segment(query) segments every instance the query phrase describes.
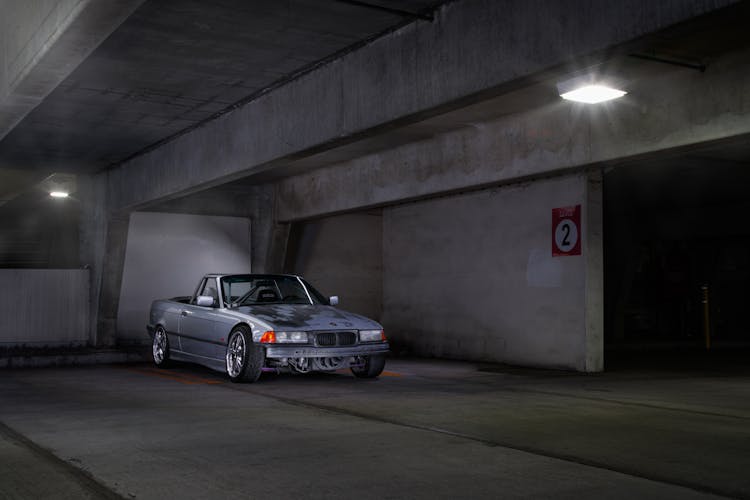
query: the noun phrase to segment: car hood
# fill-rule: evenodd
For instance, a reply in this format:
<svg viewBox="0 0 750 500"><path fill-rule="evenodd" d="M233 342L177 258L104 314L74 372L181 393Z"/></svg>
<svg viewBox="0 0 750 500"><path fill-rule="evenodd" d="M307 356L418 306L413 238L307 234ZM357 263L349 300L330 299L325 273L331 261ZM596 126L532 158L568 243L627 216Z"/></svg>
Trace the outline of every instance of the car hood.
<svg viewBox="0 0 750 500"><path fill-rule="evenodd" d="M239 307L237 311L261 320L279 331L294 329L306 331L321 330L360 329L383 329L380 324L363 316L348 312L331 306L321 305L277 304L246 306Z"/></svg>

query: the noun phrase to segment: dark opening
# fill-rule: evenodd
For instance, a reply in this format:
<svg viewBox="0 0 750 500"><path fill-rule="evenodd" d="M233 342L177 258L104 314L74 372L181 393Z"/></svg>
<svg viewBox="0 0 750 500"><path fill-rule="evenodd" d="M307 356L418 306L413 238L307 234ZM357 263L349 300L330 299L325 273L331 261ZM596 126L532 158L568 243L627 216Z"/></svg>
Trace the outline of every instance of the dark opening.
<svg viewBox="0 0 750 500"><path fill-rule="evenodd" d="M696 155L673 160L644 162L637 165L624 165L609 169L604 177L605 354L608 362L626 358L646 359L649 353L689 353L693 355L710 352L706 347L704 288L708 299L708 318L711 352L744 350L750 347L750 330L747 325L746 314L750 273L750 167L743 161L725 158L718 154Z"/></svg>

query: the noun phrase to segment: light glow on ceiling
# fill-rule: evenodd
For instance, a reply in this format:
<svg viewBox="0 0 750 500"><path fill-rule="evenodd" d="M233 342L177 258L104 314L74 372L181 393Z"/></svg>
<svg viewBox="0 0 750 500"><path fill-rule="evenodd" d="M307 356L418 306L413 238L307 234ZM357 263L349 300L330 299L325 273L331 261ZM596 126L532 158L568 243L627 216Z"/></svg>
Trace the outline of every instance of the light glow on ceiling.
<svg viewBox="0 0 750 500"><path fill-rule="evenodd" d="M54 198L67 198L69 195L69 193L62 191L52 191L51 193L50 191L50 196Z"/></svg>
<svg viewBox="0 0 750 500"><path fill-rule="evenodd" d="M559 94L563 99L590 104L594 104L620 98L628 93L625 91L599 84L590 84Z"/></svg>

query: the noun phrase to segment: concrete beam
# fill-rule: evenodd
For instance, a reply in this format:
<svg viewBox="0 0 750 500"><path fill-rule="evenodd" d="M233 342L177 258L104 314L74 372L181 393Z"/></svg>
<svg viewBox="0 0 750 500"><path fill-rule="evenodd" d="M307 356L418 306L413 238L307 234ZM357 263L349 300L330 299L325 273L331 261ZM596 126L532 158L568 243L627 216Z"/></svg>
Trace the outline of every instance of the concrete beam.
<svg viewBox="0 0 750 500"><path fill-rule="evenodd" d="M118 26L145 0L1 0L0 5L0 106L0 141L62 81Z"/></svg>
<svg viewBox="0 0 750 500"><path fill-rule="evenodd" d="M292 221L514 181L598 163L637 157L642 155L691 147L750 134L750 88L745 84L750 78L750 50L727 55L716 61L703 73L687 69L676 68L638 83L626 97L603 106L587 107L560 100L531 111L510 115L491 122L481 123L435 137L286 179L279 183L277 194L278 221Z"/></svg>
<svg viewBox="0 0 750 500"><path fill-rule="evenodd" d="M448 3L437 12L433 22L415 22L314 71L156 149L135 158L111 172L109 187L114 210L131 210L150 202L272 168L287 161L355 141L393 125L413 122L501 90L518 79L581 57L598 53L666 27L736 2L715 0L593 2L586 0L564 2L526 1L465 0Z"/></svg>

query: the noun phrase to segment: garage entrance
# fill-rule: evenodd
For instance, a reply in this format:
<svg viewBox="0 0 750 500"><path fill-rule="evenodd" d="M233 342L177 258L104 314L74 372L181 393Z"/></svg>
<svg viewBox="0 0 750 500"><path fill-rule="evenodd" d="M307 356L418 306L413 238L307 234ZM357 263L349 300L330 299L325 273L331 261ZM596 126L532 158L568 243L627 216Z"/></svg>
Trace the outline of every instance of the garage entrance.
<svg viewBox="0 0 750 500"><path fill-rule="evenodd" d="M605 339L605 350L611 354L625 351L650 352L707 352L707 342L713 352L750 347L750 331L747 327L746 314L747 287L750 282L750 225L747 220L750 209L750 169L745 155L746 145L739 144L716 150L706 150L666 160L646 161L636 165L622 165L608 169L604 176Z"/></svg>

